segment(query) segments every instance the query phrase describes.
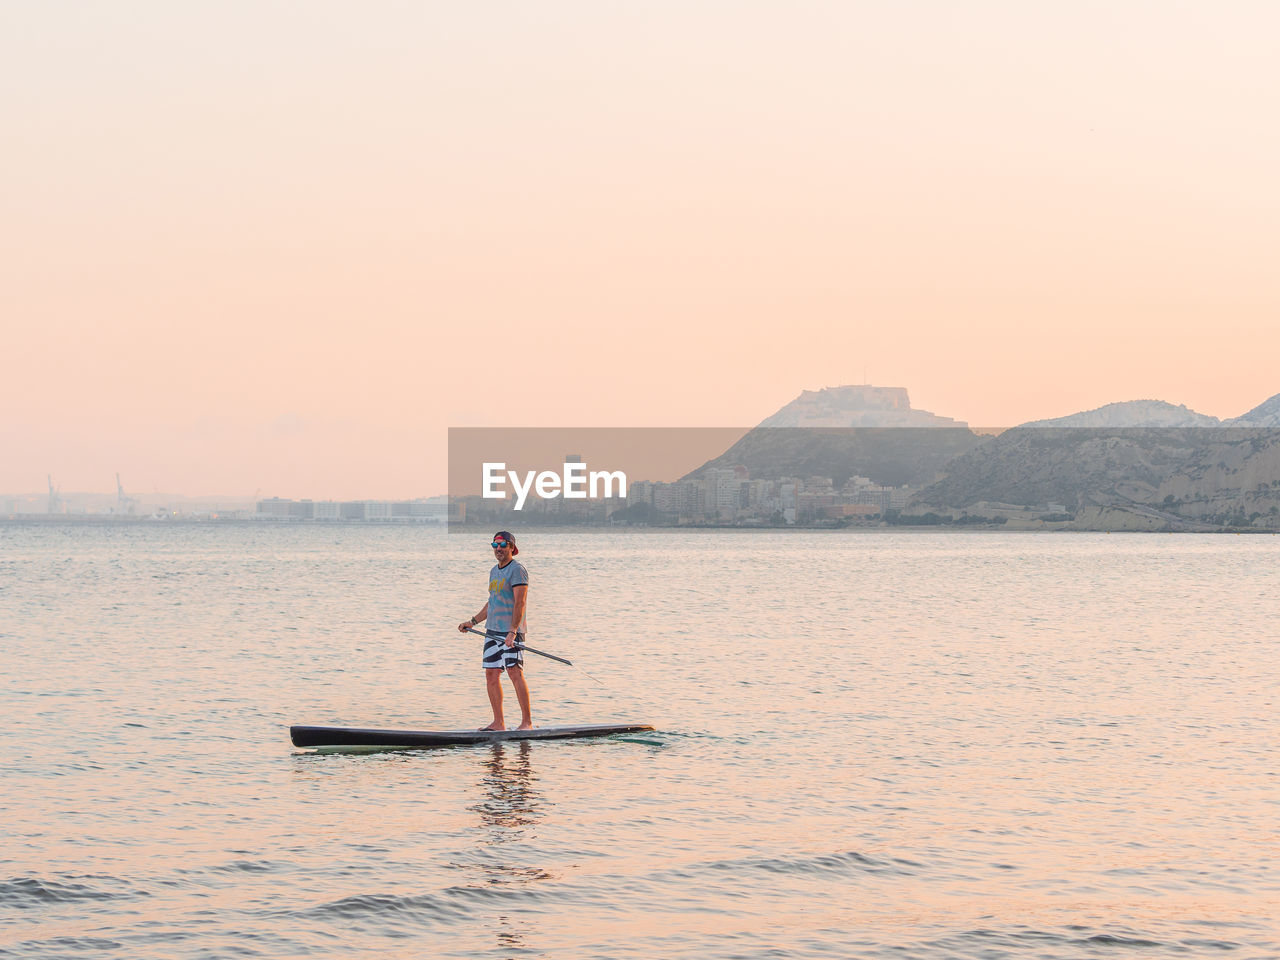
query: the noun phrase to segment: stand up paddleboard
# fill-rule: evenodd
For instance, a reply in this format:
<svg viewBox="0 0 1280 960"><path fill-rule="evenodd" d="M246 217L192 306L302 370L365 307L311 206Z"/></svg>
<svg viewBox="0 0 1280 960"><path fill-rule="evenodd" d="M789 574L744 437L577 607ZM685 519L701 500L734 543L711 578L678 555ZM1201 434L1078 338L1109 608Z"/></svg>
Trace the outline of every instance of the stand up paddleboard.
<svg viewBox="0 0 1280 960"><path fill-rule="evenodd" d="M625 733L652 731L654 727L647 725L624 724L618 725L544 727L522 730L486 731L421 731L309 726L290 726L291 741L298 747L394 747L411 748L435 747L523 740L560 739L599 737Z"/></svg>

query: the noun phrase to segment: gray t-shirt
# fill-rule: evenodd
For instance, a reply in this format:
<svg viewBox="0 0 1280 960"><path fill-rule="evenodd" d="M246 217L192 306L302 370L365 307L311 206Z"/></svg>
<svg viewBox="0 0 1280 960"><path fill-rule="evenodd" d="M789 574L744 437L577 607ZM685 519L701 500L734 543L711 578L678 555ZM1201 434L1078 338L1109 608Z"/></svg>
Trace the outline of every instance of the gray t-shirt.
<svg viewBox="0 0 1280 960"><path fill-rule="evenodd" d="M512 587L530 584L526 567L513 559L504 567L495 565L490 572L489 593L486 622L486 630L506 633L510 631L515 599ZM519 634L525 632L525 619L522 615L522 621L516 629Z"/></svg>

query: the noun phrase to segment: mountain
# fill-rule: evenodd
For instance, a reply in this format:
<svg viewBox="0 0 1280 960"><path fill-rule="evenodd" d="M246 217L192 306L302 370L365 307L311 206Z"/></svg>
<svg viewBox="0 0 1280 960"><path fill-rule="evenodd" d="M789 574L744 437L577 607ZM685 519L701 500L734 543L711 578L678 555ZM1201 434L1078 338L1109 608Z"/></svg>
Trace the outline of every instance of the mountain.
<svg viewBox="0 0 1280 960"><path fill-rule="evenodd" d="M1158 400L1136 400L1108 404L1095 409L1057 418L1029 422L1021 425L1022 428L1061 427L1088 428L1150 428L1215 427L1221 424L1218 418L1198 413L1182 405L1176 405Z"/></svg>
<svg viewBox="0 0 1280 960"><path fill-rule="evenodd" d="M1280 394L1277 394L1241 416L1225 421L1225 425L1230 426L1268 427L1273 428L1280 427Z"/></svg>
<svg viewBox="0 0 1280 960"><path fill-rule="evenodd" d="M1008 430L946 466L946 477L922 491L911 501L910 512L981 513L995 505L1045 508L1048 503L1063 504L1083 528L1114 529L1117 510L1145 518L1149 529L1184 529L1202 524L1264 527L1271 530L1280 525L1280 430L1203 428L1101 428L1024 427ZM1099 522L1099 510L1112 514Z"/></svg>
<svg viewBox="0 0 1280 960"><path fill-rule="evenodd" d="M689 480L708 469L744 465L752 479L830 477L838 488L853 476L864 476L881 485L920 487L933 482L950 461L979 445L984 439L963 428L824 428L756 427L721 455L684 477Z"/></svg>
<svg viewBox="0 0 1280 960"><path fill-rule="evenodd" d="M744 465L753 479L831 477L838 488L856 474L886 486L923 486L933 482L948 462L983 442L962 422L911 408L905 388L857 385L806 391L755 427L724 453L684 477L689 480L708 468Z"/></svg>
<svg viewBox="0 0 1280 960"><path fill-rule="evenodd" d="M907 390L900 387L881 387L870 385L846 385L813 391L805 390L795 399L760 423L759 427L844 428L867 427L936 427L967 428L965 422L911 408Z"/></svg>
<svg viewBox="0 0 1280 960"><path fill-rule="evenodd" d="M991 437L979 437L959 421L912 409L905 388L858 385L805 392L765 420L720 456L685 477L690 479L709 467L747 466L752 478L830 476L838 488L852 475L865 476L882 485L924 487L911 501L906 514L984 517L1031 527L1046 522L1090 529L1206 530L1247 528L1280 530L1280 428L1280 394L1228 422L1159 400L1128 401L1050 420L1035 421Z"/></svg>

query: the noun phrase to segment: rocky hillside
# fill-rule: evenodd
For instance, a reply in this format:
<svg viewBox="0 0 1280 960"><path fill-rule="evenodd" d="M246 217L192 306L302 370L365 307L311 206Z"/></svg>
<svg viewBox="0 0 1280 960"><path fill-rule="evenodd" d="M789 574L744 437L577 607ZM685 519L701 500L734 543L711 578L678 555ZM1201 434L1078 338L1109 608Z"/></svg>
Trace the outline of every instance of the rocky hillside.
<svg viewBox="0 0 1280 960"><path fill-rule="evenodd" d="M1234 426L1280 428L1280 394L1277 394L1241 416L1225 421L1226 425Z"/></svg>
<svg viewBox="0 0 1280 960"><path fill-rule="evenodd" d="M1136 510L1171 529L1204 523L1280 528L1280 430L1235 428L1083 428L1041 427L1009 430L946 465L947 477L921 492L912 502L911 512L981 512L976 505L982 502L1029 506L1064 505L1073 516L1097 515L1096 507Z"/></svg>
<svg viewBox="0 0 1280 960"><path fill-rule="evenodd" d="M761 427L835 428L886 427L939 427L966 428L966 423L911 407L907 389L899 387L882 387L870 385L848 385L805 392L759 424Z"/></svg>
<svg viewBox="0 0 1280 960"><path fill-rule="evenodd" d="M1280 530L1280 394L1228 422L1159 400L1129 401L1019 427L993 437L978 437L959 421L912 409L905 389L888 387L846 386L803 393L699 470L745 464L753 478L830 476L838 487L855 474L883 485L925 487L906 512L917 515L988 516L998 520L1070 524L1079 529L1212 529L1249 527Z"/></svg>
<svg viewBox="0 0 1280 960"><path fill-rule="evenodd" d="M852 385L805 392L765 420L724 453L687 475L691 478L709 467L747 466L753 479L831 477L838 487L855 474L887 486L923 486L933 482L947 463L982 442L960 421L912 408L905 388Z"/></svg>
<svg viewBox="0 0 1280 960"><path fill-rule="evenodd" d="M1190 427L1213 427L1221 424L1217 418L1196 412L1183 405L1176 405L1158 400L1137 400L1107 404L1098 408L1058 418L1030 422L1020 426L1033 428L1046 427L1103 428Z"/></svg>
<svg viewBox="0 0 1280 960"><path fill-rule="evenodd" d="M746 466L754 479L831 477L838 488L854 475L864 476L884 486L923 486L933 482L952 460L979 445L983 439L965 428L935 429L893 428L836 429L780 427L756 427L723 454L687 475L686 480L712 467Z"/></svg>

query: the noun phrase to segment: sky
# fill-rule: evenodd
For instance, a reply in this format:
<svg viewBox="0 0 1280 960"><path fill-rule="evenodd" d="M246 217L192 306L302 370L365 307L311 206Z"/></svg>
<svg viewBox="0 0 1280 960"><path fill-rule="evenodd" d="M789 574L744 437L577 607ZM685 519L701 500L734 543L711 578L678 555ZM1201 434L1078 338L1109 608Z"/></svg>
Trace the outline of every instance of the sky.
<svg viewBox="0 0 1280 960"><path fill-rule="evenodd" d="M112 491L117 471L130 491L330 498L430 496L445 491L449 426L742 426L756 423L805 390L856 382L908 388L914 406L981 426L1006 426L1130 399L1158 398L1229 418L1280 392L1280 125L1280 8L1271 3L779 2L512 3L126 2L0 5L0 357L0 492L44 491L47 474L64 490Z"/></svg>

